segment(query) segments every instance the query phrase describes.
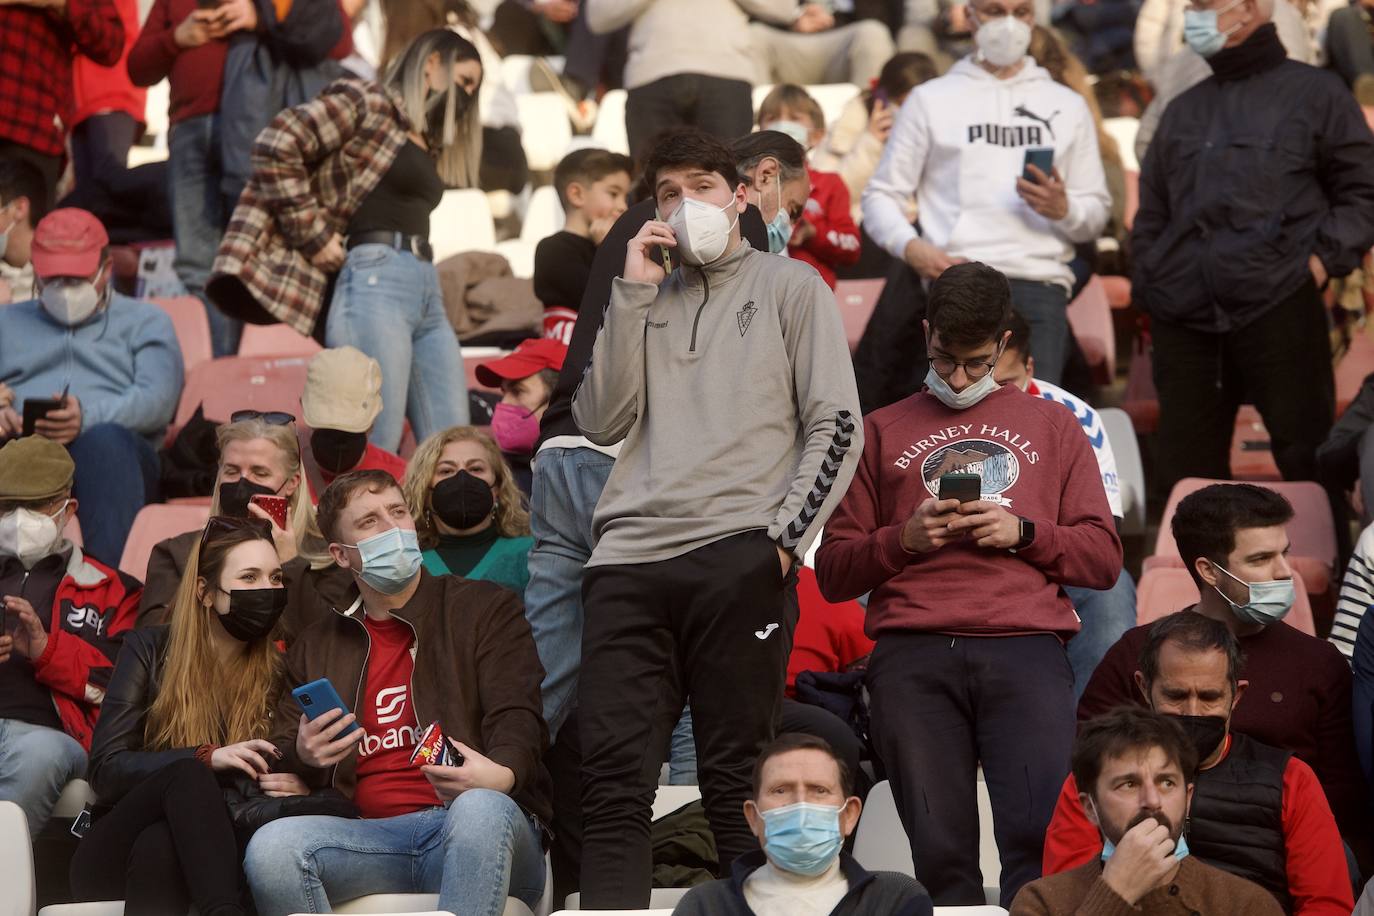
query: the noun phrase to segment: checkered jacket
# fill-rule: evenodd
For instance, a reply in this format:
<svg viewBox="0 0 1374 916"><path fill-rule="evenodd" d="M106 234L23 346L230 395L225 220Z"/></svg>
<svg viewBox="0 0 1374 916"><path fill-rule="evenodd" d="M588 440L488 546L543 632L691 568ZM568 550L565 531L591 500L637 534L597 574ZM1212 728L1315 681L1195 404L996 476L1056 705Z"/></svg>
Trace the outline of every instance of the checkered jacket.
<svg viewBox="0 0 1374 916"><path fill-rule="evenodd" d="M264 320L252 306L306 334L312 334L323 309L330 277L309 262L336 232L343 235L352 215L393 164L411 128L399 97L374 82L344 79L331 83L314 101L282 111L258 137L253 150L253 174L239 201L220 246L207 292L225 311L252 320Z"/></svg>
<svg viewBox="0 0 1374 916"><path fill-rule="evenodd" d="M79 53L104 66L116 65L124 48L124 29L113 0L67 0L63 14L24 5L0 5L0 140L13 142L45 155L62 156L66 133L71 126L74 103L72 78L74 57Z"/></svg>

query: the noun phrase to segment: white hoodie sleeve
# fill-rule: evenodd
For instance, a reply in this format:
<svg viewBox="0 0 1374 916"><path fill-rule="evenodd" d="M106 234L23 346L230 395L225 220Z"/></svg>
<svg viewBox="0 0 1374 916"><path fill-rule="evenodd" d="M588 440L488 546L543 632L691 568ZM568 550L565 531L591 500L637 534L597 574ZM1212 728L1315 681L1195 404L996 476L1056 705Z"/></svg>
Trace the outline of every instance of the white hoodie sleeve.
<svg viewBox="0 0 1374 916"><path fill-rule="evenodd" d="M900 109L877 169L862 195L863 224L868 233L883 249L899 260L903 259L906 246L919 235L908 219L906 202L915 195L921 181L930 147L929 114L919 91L912 91ZM1099 181L1103 181L1099 164Z"/></svg>
<svg viewBox="0 0 1374 916"><path fill-rule="evenodd" d="M652 4L653 0L588 0L587 9L587 23L590 31L599 35L608 34L632 23Z"/></svg>
<svg viewBox="0 0 1374 916"><path fill-rule="evenodd" d="M1094 123L1086 104L1080 101L1081 111L1076 119L1072 141L1063 158L1060 170L1065 182L1068 201L1068 215L1052 224L1058 233L1075 245L1094 241L1100 237L1110 216L1111 201L1101 160Z"/></svg>

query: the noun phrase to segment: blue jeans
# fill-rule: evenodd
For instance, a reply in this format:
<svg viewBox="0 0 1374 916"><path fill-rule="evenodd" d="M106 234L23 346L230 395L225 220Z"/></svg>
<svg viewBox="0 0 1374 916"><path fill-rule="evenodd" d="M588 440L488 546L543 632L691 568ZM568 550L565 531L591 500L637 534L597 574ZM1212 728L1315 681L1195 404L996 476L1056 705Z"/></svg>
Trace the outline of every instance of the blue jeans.
<svg viewBox="0 0 1374 916"><path fill-rule="evenodd" d="M445 311L435 265L384 244L363 244L349 250L336 285L326 325L326 345L330 348L353 346L377 360L382 368L382 411L374 423L370 443L394 453L400 445L405 419L409 418L417 442L435 433L469 423L465 372L457 338Z"/></svg>
<svg viewBox="0 0 1374 916"><path fill-rule="evenodd" d="M1013 307L1030 325L1030 354L1035 360L1034 377L1053 384L1060 384L1070 345L1070 331L1067 317L1068 295L1064 288L1058 284L1035 281L1011 279L1010 284Z"/></svg>
<svg viewBox="0 0 1374 916"><path fill-rule="evenodd" d="M584 567L594 548L591 517L614 464L614 459L590 448L547 448L535 455L532 487L531 526L534 542L528 561L529 580L524 594L526 613L545 673L541 687L544 715L553 738L571 710L576 693L577 674L580 663L583 620L581 589Z"/></svg>
<svg viewBox="0 0 1374 916"><path fill-rule="evenodd" d="M218 113L186 118L171 127L169 139L173 233L176 246L175 270L188 292L204 301L211 329L213 356L233 356L237 351L243 323L225 315L205 297L204 291L225 227L237 201L225 197L221 191L220 131Z"/></svg>
<svg viewBox="0 0 1374 916"><path fill-rule="evenodd" d="M697 757L690 705L684 710L670 737L669 760L669 785L698 785Z"/></svg>
<svg viewBox="0 0 1374 916"><path fill-rule="evenodd" d="M0 800L13 802L19 805L26 816L31 836L36 836L47 822L66 784L72 780L82 778L86 772L87 755L79 743L63 731L10 719L0 719Z"/></svg>
<svg viewBox="0 0 1374 916"><path fill-rule="evenodd" d="M260 916L331 912L332 904L371 894L439 893L438 910L465 916L500 916L510 895L534 908L543 894L546 870L537 821L501 792L474 788L458 796L448 807L436 807L385 819L350 819L320 816L287 817L268 823L252 837L243 864Z"/></svg>
<svg viewBox="0 0 1374 916"><path fill-rule="evenodd" d="M1136 586L1130 575L1123 568L1116 582L1109 590L1098 590L1066 586L1065 591L1081 620L1081 629L1067 644L1067 653L1074 677L1074 694L1075 704L1080 699L1093 672L1106 653L1126 631L1136 626Z"/></svg>
<svg viewBox="0 0 1374 916"><path fill-rule="evenodd" d="M125 543L135 517L144 506L157 500L160 470L157 452L146 438L137 433L112 423L94 425L84 431L67 448L76 466L72 496L78 500L85 551L112 566L119 563Z"/></svg>

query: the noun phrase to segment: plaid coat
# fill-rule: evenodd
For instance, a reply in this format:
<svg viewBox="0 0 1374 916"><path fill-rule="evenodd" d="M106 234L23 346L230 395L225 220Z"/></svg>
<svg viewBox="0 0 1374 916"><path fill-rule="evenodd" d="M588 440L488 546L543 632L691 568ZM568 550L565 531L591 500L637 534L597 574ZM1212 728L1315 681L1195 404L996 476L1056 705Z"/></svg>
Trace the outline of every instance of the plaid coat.
<svg viewBox="0 0 1374 916"><path fill-rule="evenodd" d="M313 333L325 306L330 277L310 262L335 233L343 234L353 214L393 164L411 128L399 97L373 82L342 78L331 84L312 102L283 110L258 137L253 148L253 174L234 211L215 260L207 293L226 313L254 322L282 321L306 336Z"/></svg>

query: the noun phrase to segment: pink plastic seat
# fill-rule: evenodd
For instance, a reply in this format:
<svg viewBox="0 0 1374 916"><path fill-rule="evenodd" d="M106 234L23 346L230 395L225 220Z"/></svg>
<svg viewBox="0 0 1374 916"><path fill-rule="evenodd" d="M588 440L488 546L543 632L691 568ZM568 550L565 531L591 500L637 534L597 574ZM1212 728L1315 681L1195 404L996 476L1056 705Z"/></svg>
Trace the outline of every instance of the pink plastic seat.
<svg viewBox="0 0 1374 916"><path fill-rule="evenodd" d="M1147 570L1142 576L1137 587L1137 625L1145 625L1195 604L1200 598L1199 592L1187 570L1180 567L1160 567ZM1294 578L1296 597L1293 608L1284 619L1285 623L1309 635L1315 635L1313 615L1305 584L1295 569Z"/></svg>
<svg viewBox="0 0 1374 916"><path fill-rule="evenodd" d="M204 303L193 295L170 298L154 298L150 300L166 312L171 318L182 354L184 370L188 375L196 367L212 359L211 333Z"/></svg>
<svg viewBox="0 0 1374 916"><path fill-rule="evenodd" d="M1109 384L1115 379L1116 365L1116 343L1110 302L1101 278L1093 275L1076 299L1068 306L1067 315L1071 329L1093 373L1094 381L1100 384Z"/></svg>
<svg viewBox="0 0 1374 916"><path fill-rule="evenodd" d="M239 357L296 356L312 356L323 348L313 338L307 337L285 324L279 323L270 325L245 324L238 351Z"/></svg>
<svg viewBox="0 0 1374 916"><path fill-rule="evenodd" d="M146 578L148 561L154 546L165 539L204 527L209 516L209 505L177 505L156 504L146 506L138 513L130 530L119 565L122 571L142 581Z"/></svg>
<svg viewBox="0 0 1374 916"><path fill-rule="evenodd" d="M215 421L227 422L234 411L245 409L264 411L285 411L299 418L301 414L300 398L304 388L309 357L296 356L271 358L237 357L220 358L203 364L188 374L174 421L168 432L168 443L193 415L197 407L203 404L205 418Z"/></svg>
<svg viewBox="0 0 1374 916"><path fill-rule="evenodd" d="M849 280L838 281L834 289L851 354L856 349L884 287L885 279Z"/></svg>

